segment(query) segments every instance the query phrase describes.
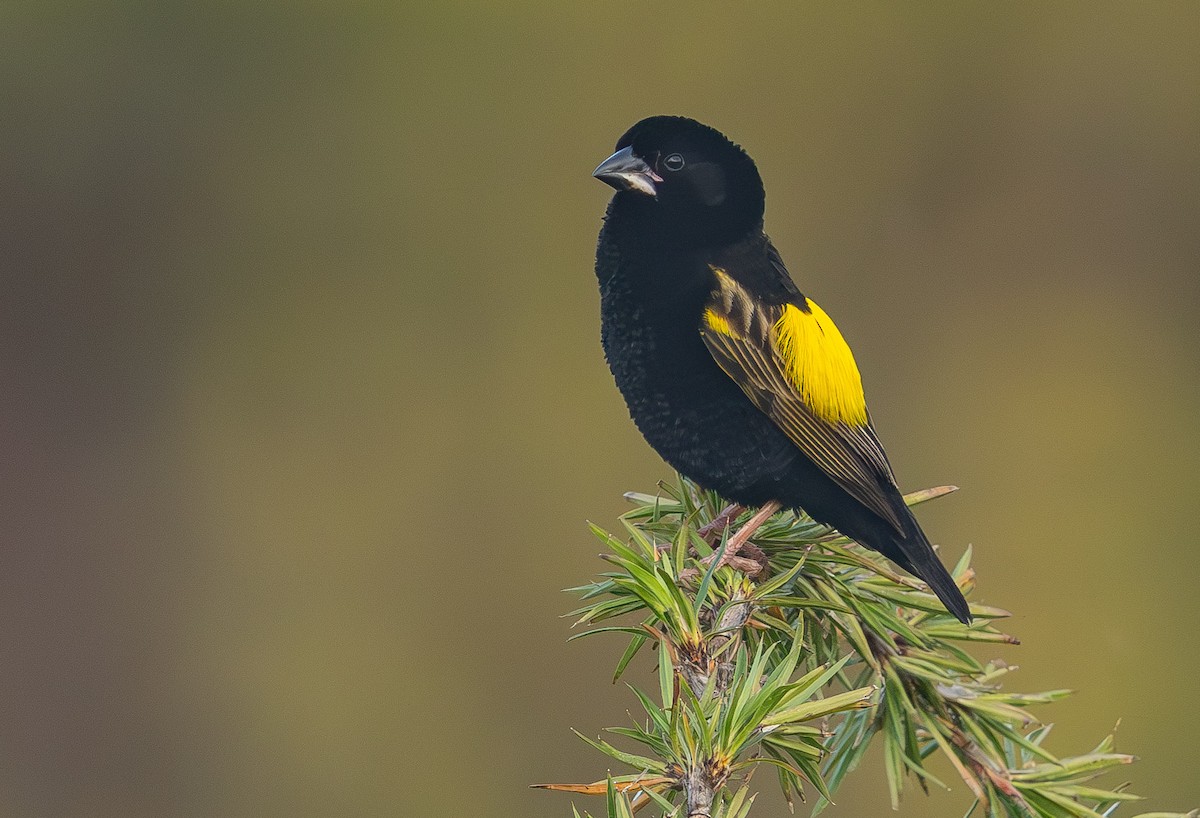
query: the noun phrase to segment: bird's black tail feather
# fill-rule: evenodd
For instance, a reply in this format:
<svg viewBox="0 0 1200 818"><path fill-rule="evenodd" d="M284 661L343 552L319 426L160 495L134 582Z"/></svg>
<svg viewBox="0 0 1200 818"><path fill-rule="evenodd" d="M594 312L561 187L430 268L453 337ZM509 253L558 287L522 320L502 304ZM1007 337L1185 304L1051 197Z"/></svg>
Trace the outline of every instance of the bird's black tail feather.
<svg viewBox="0 0 1200 818"><path fill-rule="evenodd" d="M893 541L893 546L902 558L891 557L902 567L925 582L953 615L964 624L971 624L971 616L968 604L954 580L939 559L932 546L909 512L904 538L896 536Z"/></svg>

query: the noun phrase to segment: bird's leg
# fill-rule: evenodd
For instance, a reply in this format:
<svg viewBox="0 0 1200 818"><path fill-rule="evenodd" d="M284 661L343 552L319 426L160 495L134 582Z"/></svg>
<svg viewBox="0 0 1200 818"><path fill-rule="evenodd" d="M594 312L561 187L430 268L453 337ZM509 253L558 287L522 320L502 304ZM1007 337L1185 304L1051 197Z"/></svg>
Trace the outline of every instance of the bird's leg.
<svg viewBox="0 0 1200 818"><path fill-rule="evenodd" d="M730 555L737 555L750 538L765 522L782 508L782 504L776 500L772 500L761 507L755 515L730 538L727 545L726 553Z"/></svg>
<svg viewBox="0 0 1200 818"><path fill-rule="evenodd" d="M700 528L697 533L710 545L714 545L732 522L744 511L745 507L739 504L730 504L708 523Z"/></svg>
<svg viewBox="0 0 1200 818"><path fill-rule="evenodd" d="M721 536L733 521L744 511L745 507L739 504L731 504L726 507L708 523L698 529L697 534L707 543L711 546L715 546L719 541ZM660 553L670 551L672 547L670 543L655 546Z"/></svg>
<svg viewBox="0 0 1200 818"><path fill-rule="evenodd" d="M758 512L727 541L725 550L717 567L728 564L743 571L753 578L767 569L767 562L765 554L747 541L767 520L781 509L781 502L773 500L761 507ZM754 551L749 559L740 556L741 551ZM702 561L706 564L710 563L716 554Z"/></svg>

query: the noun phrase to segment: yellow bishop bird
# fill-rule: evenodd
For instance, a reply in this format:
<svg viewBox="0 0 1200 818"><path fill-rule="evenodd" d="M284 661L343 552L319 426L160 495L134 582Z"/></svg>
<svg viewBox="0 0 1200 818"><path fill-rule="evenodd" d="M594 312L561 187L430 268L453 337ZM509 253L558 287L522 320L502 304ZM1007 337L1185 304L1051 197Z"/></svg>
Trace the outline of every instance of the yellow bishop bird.
<svg viewBox="0 0 1200 818"><path fill-rule="evenodd" d="M762 521L782 507L796 508L885 556L926 582L955 618L970 622L968 604L903 500L886 455L874 431L852 351L831 318L798 289L763 229L765 192L756 165L744 151L715 129L683 117L654 116L636 124L618 140L615 151L593 174L615 188L599 238L595 265L601 293L602 341L607 360L633 420L652 447L679 472L737 504L761 509L728 543L735 554Z"/></svg>

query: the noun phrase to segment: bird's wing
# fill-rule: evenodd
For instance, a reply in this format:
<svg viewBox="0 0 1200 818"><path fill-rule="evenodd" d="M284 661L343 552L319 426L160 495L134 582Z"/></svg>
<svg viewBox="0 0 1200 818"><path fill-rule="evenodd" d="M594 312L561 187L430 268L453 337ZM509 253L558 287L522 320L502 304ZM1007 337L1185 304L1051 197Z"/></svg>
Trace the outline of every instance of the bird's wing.
<svg viewBox="0 0 1200 818"><path fill-rule="evenodd" d="M885 453L871 425L864 398L860 375L848 345L830 318L817 305L799 293L768 244L775 278L772 297L783 291L782 303L770 303L769 298L757 297L727 270L713 266L717 283L699 328L707 347L724 372L735 380L759 410L769 416L810 460L853 497L901 532L903 525L894 504L895 480Z"/></svg>

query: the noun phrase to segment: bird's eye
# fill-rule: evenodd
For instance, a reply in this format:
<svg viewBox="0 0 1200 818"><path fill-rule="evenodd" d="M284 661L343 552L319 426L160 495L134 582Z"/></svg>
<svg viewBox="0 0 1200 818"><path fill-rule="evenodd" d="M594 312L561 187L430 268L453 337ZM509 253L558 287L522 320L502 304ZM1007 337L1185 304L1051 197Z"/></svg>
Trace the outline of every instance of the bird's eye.
<svg viewBox="0 0 1200 818"><path fill-rule="evenodd" d="M682 169L685 165L685 161L681 154L677 153L673 153L666 156L662 161L663 166L666 170L674 172Z"/></svg>

